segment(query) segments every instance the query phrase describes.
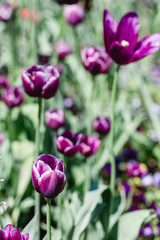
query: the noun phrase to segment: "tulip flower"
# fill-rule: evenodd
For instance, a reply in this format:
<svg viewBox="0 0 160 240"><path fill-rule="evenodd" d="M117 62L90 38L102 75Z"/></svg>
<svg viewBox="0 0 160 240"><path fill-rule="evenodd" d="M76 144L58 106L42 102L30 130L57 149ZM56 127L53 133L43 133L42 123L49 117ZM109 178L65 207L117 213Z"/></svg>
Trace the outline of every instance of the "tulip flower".
<svg viewBox="0 0 160 240"><path fill-rule="evenodd" d="M42 54L38 54L38 59L40 64L48 64L51 57L52 56Z"/></svg>
<svg viewBox="0 0 160 240"><path fill-rule="evenodd" d="M152 224L147 224L140 230L139 237L143 238L147 238L153 236L154 234L153 229L151 225Z"/></svg>
<svg viewBox="0 0 160 240"><path fill-rule="evenodd" d="M70 25L75 26L80 23L81 23L84 17L84 7L80 4L75 4L71 5L65 5L64 8L64 17L65 19Z"/></svg>
<svg viewBox="0 0 160 240"><path fill-rule="evenodd" d="M110 129L110 124L111 126L109 118L104 117L102 118L99 117L95 119L93 123L93 129L97 132L102 135L105 135L109 133Z"/></svg>
<svg viewBox="0 0 160 240"><path fill-rule="evenodd" d="M72 50L70 46L63 40L58 41L55 45L55 43L53 43L53 50L55 50L58 55L60 59L63 59L70 54L71 54Z"/></svg>
<svg viewBox="0 0 160 240"><path fill-rule="evenodd" d="M72 98L70 97L66 97L64 100L64 105L66 109L68 109L72 110L74 106L74 102Z"/></svg>
<svg viewBox="0 0 160 240"><path fill-rule="evenodd" d="M65 168L63 161L51 155L43 154L38 157L36 161L33 162L32 169L32 182L34 187L36 191L40 193L45 197L49 199L55 198L64 189L66 181L66 177Z"/></svg>
<svg viewBox="0 0 160 240"><path fill-rule="evenodd" d="M142 176L141 182L143 187L147 187L153 184L153 175L150 173L146 174L143 178Z"/></svg>
<svg viewBox="0 0 160 240"><path fill-rule="evenodd" d="M57 68L51 65L46 65L44 66L40 65L36 65L27 69L22 72L22 77L23 85L25 90L28 95L34 97L43 98L47 99L53 97L56 93L58 89L60 81L60 76L58 71Z"/></svg>
<svg viewBox="0 0 160 240"><path fill-rule="evenodd" d="M22 233L17 229L15 228L10 224L8 225L3 229L0 229L0 240L29 240L29 235L28 233L24 234L20 234Z"/></svg>
<svg viewBox="0 0 160 240"><path fill-rule="evenodd" d="M130 12L123 16L118 25L117 24L116 22L107 10L104 10L104 40L107 53L111 56L111 57L117 64L122 65L129 64L129 63L137 61L143 58L148 55L156 53L160 48L160 33L155 33L148 36L139 41L138 40L138 32L140 27L138 15L134 12Z"/></svg>
<svg viewBox="0 0 160 240"><path fill-rule="evenodd" d="M22 104L24 100L24 96L22 92L21 88L15 87L9 87L11 88L3 89L2 94L2 99L8 107L12 109L12 108L20 106Z"/></svg>
<svg viewBox="0 0 160 240"><path fill-rule="evenodd" d="M102 73L104 73L108 72L112 63L112 60L105 50L105 48L98 46L88 46L90 47L86 47L81 50L81 60L83 64L83 65L90 73L94 75Z"/></svg>
<svg viewBox="0 0 160 240"><path fill-rule="evenodd" d="M8 88L9 86L9 84L7 76L4 75L0 75L0 89L1 87L4 88Z"/></svg>
<svg viewBox="0 0 160 240"><path fill-rule="evenodd" d="M58 151L69 157L72 157L76 155L80 150L80 145L82 138L82 134L80 133L75 133L75 134L70 131L71 130L65 130L61 135L57 135L56 138L56 144Z"/></svg>
<svg viewBox="0 0 160 240"><path fill-rule="evenodd" d="M50 109L46 111L45 115L45 119L47 126L53 130L57 130L61 127L64 126L65 122L65 116L63 110L59 109Z"/></svg>
<svg viewBox="0 0 160 240"><path fill-rule="evenodd" d="M95 136L83 136L80 146L81 146L80 151L81 153L87 157L94 155L98 150L101 144L101 142L99 138Z"/></svg>
<svg viewBox="0 0 160 240"><path fill-rule="evenodd" d="M8 22L11 18L12 16L13 10L10 4L5 4L1 6L0 9L0 20L4 22Z"/></svg>
<svg viewBox="0 0 160 240"><path fill-rule="evenodd" d="M145 176L148 172L148 169L146 165L142 163L140 163L134 160L129 161L126 165L126 173L128 176L129 177L141 177Z"/></svg>

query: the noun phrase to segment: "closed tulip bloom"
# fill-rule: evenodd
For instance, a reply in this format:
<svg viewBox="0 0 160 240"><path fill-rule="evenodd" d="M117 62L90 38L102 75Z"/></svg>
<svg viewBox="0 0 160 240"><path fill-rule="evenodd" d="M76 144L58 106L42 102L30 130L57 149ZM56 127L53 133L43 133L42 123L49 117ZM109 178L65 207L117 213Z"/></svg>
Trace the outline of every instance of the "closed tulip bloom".
<svg viewBox="0 0 160 240"><path fill-rule="evenodd" d="M104 28L104 40L107 53L111 56L111 57L117 64L122 65L129 64L129 63L137 61L143 58L148 55L156 53L160 48L160 33L155 33L148 36L139 41L138 40L138 32L140 28L139 19L136 13L134 12L130 12L123 16L118 25L117 24L113 18L107 10L104 10L104 22L103 20Z"/></svg>
<svg viewBox="0 0 160 240"><path fill-rule="evenodd" d="M76 3L78 4L69 5L65 5L64 8L64 17L65 19L70 25L75 26L81 22L82 22L82 21L84 17L84 7L80 4Z"/></svg>
<svg viewBox="0 0 160 240"><path fill-rule="evenodd" d="M99 117L95 119L93 123L93 129L97 132L102 135L105 135L109 133L111 125L109 118L104 117L102 118Z"/></svg>
<svg viewBox="0 0 160 240"><path fill-rule="evenodd" d="M47 126L53 130L57 130L61 127L64 126L65 122L65 116L63 110L59 109L48 109L50 110L46 111L45 115L45 119Z"/></svg>
<svg viewBox="0 0 160 240"><path fill-rule="evenodd" d="M82 154L88 157L93 155L96 154L96 153L98 150L101 144L101 142L99 138L95 136L83 136L83 138L81 144L80 143L81 148L80 150Z"/></svg>
<svg viewBox="0 0 160 240"><path fill-rule="evenodd" d="M128 176L129 177L141 177L145 176L148 172L148 168L147 167L144 163L140 163L134 160L129 161L126 165L126 173Z"/></svg>
<svg viewBox="0 0 160 240"><path fill-rule="evenodd" d="M76 155L80 150L80 145L82 138L82 134L80 133L73 133L69 130L65 130L61 135L57 135L56 138L56 144L58 151L69 157L72 157Z"/></svg>
<svg viewBox="0 0 160 240"><path fill-rule="evenodd" d="M8 4L5 4L1 6L0 9L0 20L6 22L7 22L11 19L13 11L12 7Z"/></svg>
<svg viewBox="0 0 160 240"><path fill-rule="evenodd" d="M35 65L27 69L22 72L22 79L24 88L27 94L32 97L35 97L48 99L54 96L56 93L58 89L60 81L60 75L56 67L55 67L51 65L43 65L45 66L39 65Z"/></svg>
<svg viewBox="0 0 160 240"><path fill-rule="evenodd" d="M51 199L57 197L58 194L61 193L65 186L66 180L66 176L65 167L63 161L60 159L58 159L52 155L43 154L38 157L36 161L33 162L32 169L32 182L33 186L37 192L41 193L44 197Z"/></svg>
<svg viewBox="0 0 160 240"><path fill-rule="evenodd" d="M0 229L0 240L29 240L29 235L28 233L24 234L20 234L22 233L17 229L15 228L10 224L8 225L3 229Z"/></svg>
<svg viewBox="0 0 160 240"><path fill-rule="evenodd" d="M4 75L0 75L0 88L8 88L9 86L9 82L7 76Z"/></svg>
<svg viewBox="0 0 160 240"><path fill-rule="evenodd" d="M112 59L110 57L107 53L105 49L105 48L98 46L88 46L90 47L86 47L81 50L81 60L84 66L90 73L94 75L108 72L112 63Z"/></svg>
<svg viewBox="0 0 160 240"><path fill-rule="evenodd" d="M72 50L70 46L63 40L58 41L55 45L55 43L53 43L53 50L54 48L56 52L60 59L63 59L70 54L71 54Z"/></svg>
<svg viewBox="0 0 160 240"><path fill-rule="evenodd" d="M24 96L22 92L22 89L17 87L9 87L11 88L3 89L2 94L2 99L9 108L12 108L20 106L24 101Z"/></svg>

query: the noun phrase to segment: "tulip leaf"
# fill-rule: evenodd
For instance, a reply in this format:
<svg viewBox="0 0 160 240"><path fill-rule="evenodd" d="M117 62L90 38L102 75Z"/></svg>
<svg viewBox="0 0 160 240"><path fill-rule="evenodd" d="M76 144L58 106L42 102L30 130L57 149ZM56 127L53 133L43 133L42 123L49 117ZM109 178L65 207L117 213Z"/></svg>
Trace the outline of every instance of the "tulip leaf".
<svg viewBox="0 0 160 240"><path fill-rule="evenodd" d="M22 232L23 234L28 233L29 233L29 240L35 240L36 239L36 235L37 223L37 215L35 215L32 219L26 226L23 230Z"/></svg>

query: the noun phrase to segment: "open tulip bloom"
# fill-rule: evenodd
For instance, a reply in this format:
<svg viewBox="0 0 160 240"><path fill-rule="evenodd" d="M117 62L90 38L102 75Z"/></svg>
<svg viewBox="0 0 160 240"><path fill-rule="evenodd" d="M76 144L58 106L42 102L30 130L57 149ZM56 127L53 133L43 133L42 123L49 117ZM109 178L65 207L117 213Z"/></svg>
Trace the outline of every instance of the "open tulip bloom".
<svg viewBox="0 0 160 240"><path fill-rule="evenodd" d="M137 61L143 58L148 55L156 53L160 48L160 33L154 33L146 37L139 41L138 40L138 32L140 28L139 19L136 13L134 12L130 12L123 16L118 25L116 22L107 10L104 10L104 18L103 22L104 26L104 40L107 53L111 56L111 57L117 64L122 65L129 64L129 63Z"/></svg>
<svg viewBox="0 0 160 240"><path fill-rule="evenodd" d="M22 233L17 229L15 228L10 224L8 225L3 229L0 229L0 240L29 240L29 235L28 233L24 234L20 234Z"/></svg>

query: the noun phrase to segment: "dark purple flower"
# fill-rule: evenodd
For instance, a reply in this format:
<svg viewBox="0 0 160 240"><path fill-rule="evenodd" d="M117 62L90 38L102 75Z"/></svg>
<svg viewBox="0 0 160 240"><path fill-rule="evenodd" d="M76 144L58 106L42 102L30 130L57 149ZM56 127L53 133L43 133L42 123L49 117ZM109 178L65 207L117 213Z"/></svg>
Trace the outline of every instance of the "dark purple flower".
<svg viewBox="0 0 160 240"><path fill-rule="evenodd" d="M29 235L28 233L24 234L20 234L22 233L17 229L15 228L10 224L6 226L3 230L1 228L0 231L0 240L29 240Z"/></svg>
<svg viewBox="0 0 160 240"><path fill-rule="evenodd" d="M141 183L143 187L147 187L153 184L153 175L150 173L146 174L146 175L142 177L141 182Z"/></svg>
<svg viewBox="0 0 160 240"><path fill-rule="evenodd" d="M9 86L9 84L8 77L4 75L0 75L0 89L1 87L4 88L8 88Z"/></svg>
<svg viewBox="0 0 160 240"><path fill-rule="evenodd" d="M36 65L27 69L22 72L22 77L23 85L25 90L28 95L34 97L43 98L47 99L53 97L56 93L58 89L60 81L60 75L56 67L55 67L51 65L43 65L45 66L40 65Z"/></svg>
<svg viewBox="0 0 160 240"><path fill-rule="evenodd" d="M62 4L73 4L78 2L78 0L55 0L57 3Z"/></svg>
<svg viewBox="0 0 160 240"><path fill-rule="evenodd" d="M45 119L47 126L53 130L56 130L63 126L64 126L65 122L65 116L63 110L59 109L50 109L46 111L45 115Z"/></svg>
<svg viewBox="0 0 160 240"><path fill-rule="evenodd" d="M82 138L82 134L80 133L75 133L75 134L70 131L71 130L65 130L61 135L57 135L56 138L56 143L58 151L69 157L72 157L80 151L80 145Z"/></svg>
<svg viewBox="0 0 160 240"><path fill-rule="evenodd" d="M147 224L140 230L139 237L143 237L141 238L145 237L144 238L150 237L154 235L152 226L150 225L152 224Z"/></svg>
<svg viewBox="0 0 160 240"><path fill-rule="evenodd" d="M83 136L82 141L80 145L81 147L80 152L84 155L88 157L93 155L96 154L96 153L98 150L101 144L101 142L99 138L95 136Z"/></svg>
<svg viewBox="0 0 160 240"><path fill-rule="evenodd" d="M156 187L160 187L160 172L156 172L153 176L153 183Z"/></svg>
<svg viewBox="0 0 160 240"><path fill-rule="evenodd" d="M127 183L129 182L124 182L123 185L123 187L125 191L126 196L127 198L129 194L132 187L131 184Z"/></svg>
<svg viewBox="0 0 160 240"><path fill-rule="evenodd" d="M38 54L38 59L40 64L48 64L51 57L52 56L42 54Z"/></svg>
<svg viewBox="0 0 160 240"><path fill-rule="evenodd" d="M129 63L137 61L143 58L148 55L156 53L160 48L160 33L155 33L148 36L144 38L140 41L138 43L138 32L140 27L138 15L134 12L130 12L123 16L121 20L118 25L107 10L104 10L104 40L107 53L111 56L111 57L117 64L122 65L129 64Z"/></svg>
<svg viewBox="0 0 160 240"><path fill-rule="evenodd" d="M24 96L22 92L22 89L17 87L9 87L11 88L3 89L2 94L2 99L9 108L12 108L20 106L22 104L24 100Z"/></svg>
<svg viewBox="0 0 160 240"><path fill-rule="evenodd" d="M102 135L105 135L109 133L111 124L109 118L104 117L102 118L98 117L94 120L93 125L93 127L95 131Z"/></svg>
<svg viewBox="0 0 160 240"><path fill-rule="evenodd" d="M55 50L60 59L63 59L67 56L72 53L72 49L71 48L64 40L62 40L58 41L55 45L55 43L53 43L53 50Z"/></svg>
<svg viewBox="0 0 160 240"><path fill-rule="evenodd" d="M66 180L66 176L65 167L63 161L51 155L50 155L43 154L38 157L36 161L33 162L32 169L32 183L36 191L40 193L45 197L51 199L57 197L58 194L61 193L65 186Z"/></svg>
<svg viewBox="0 0 160 240"><path fill-rule="evenodd" d="M74 102L72 98L70 97L66 97L64 100L64 104L65 108L70 109L72 110L74 106Z"/></svg>
<svg viewBox="0 0 160 240"><path fill-rule="evenodd" d="M13 10L10 4L3 4L0 8L0 20L5 21L3 22L7 22L11 19L13 11Z"/></svg>
<svg viewBox="0 0 160 240"><path fill-rule="evenodd" d="M0 145L4 144L3 143L5 138L4 133L0 132Z"/></svg>
<svg viewBox="0 0 160 240"><path fill-rule="evenodd" d="M94 75L102 73L104 73L108 72L112 63L112 60L105 50L105 48L98 46L88 46L90 47L86 47L81 50L81 60L84 66L90 73Z"/></svg>
<svg viewBox="0 0 160 240"><path fill-rule="evenodd" d="M141 177L145 176L148 172L148 169L146 165L142 163L140 163L134 160L129 161L126 165L126 173L128 176L129 177Z"/></svg>
<svg viewBox="0 0 160 240"><path fill-rule="evenodd" d="M125 148L122 154L122 156L124 159L124 160L128 161L133 159L137 159L137 155L138 155L137 151L129 147L128 147L126 148Z"/></svg>
<svg viewBox="0 0 160 240"><path fill-rule="evenodd" d="M84 17L84 7L80 4L74 4L72 5L65 5L64 8L64 17L65 19L70 25L75 26L81 22L82 22L82 21Z"/></svg>

